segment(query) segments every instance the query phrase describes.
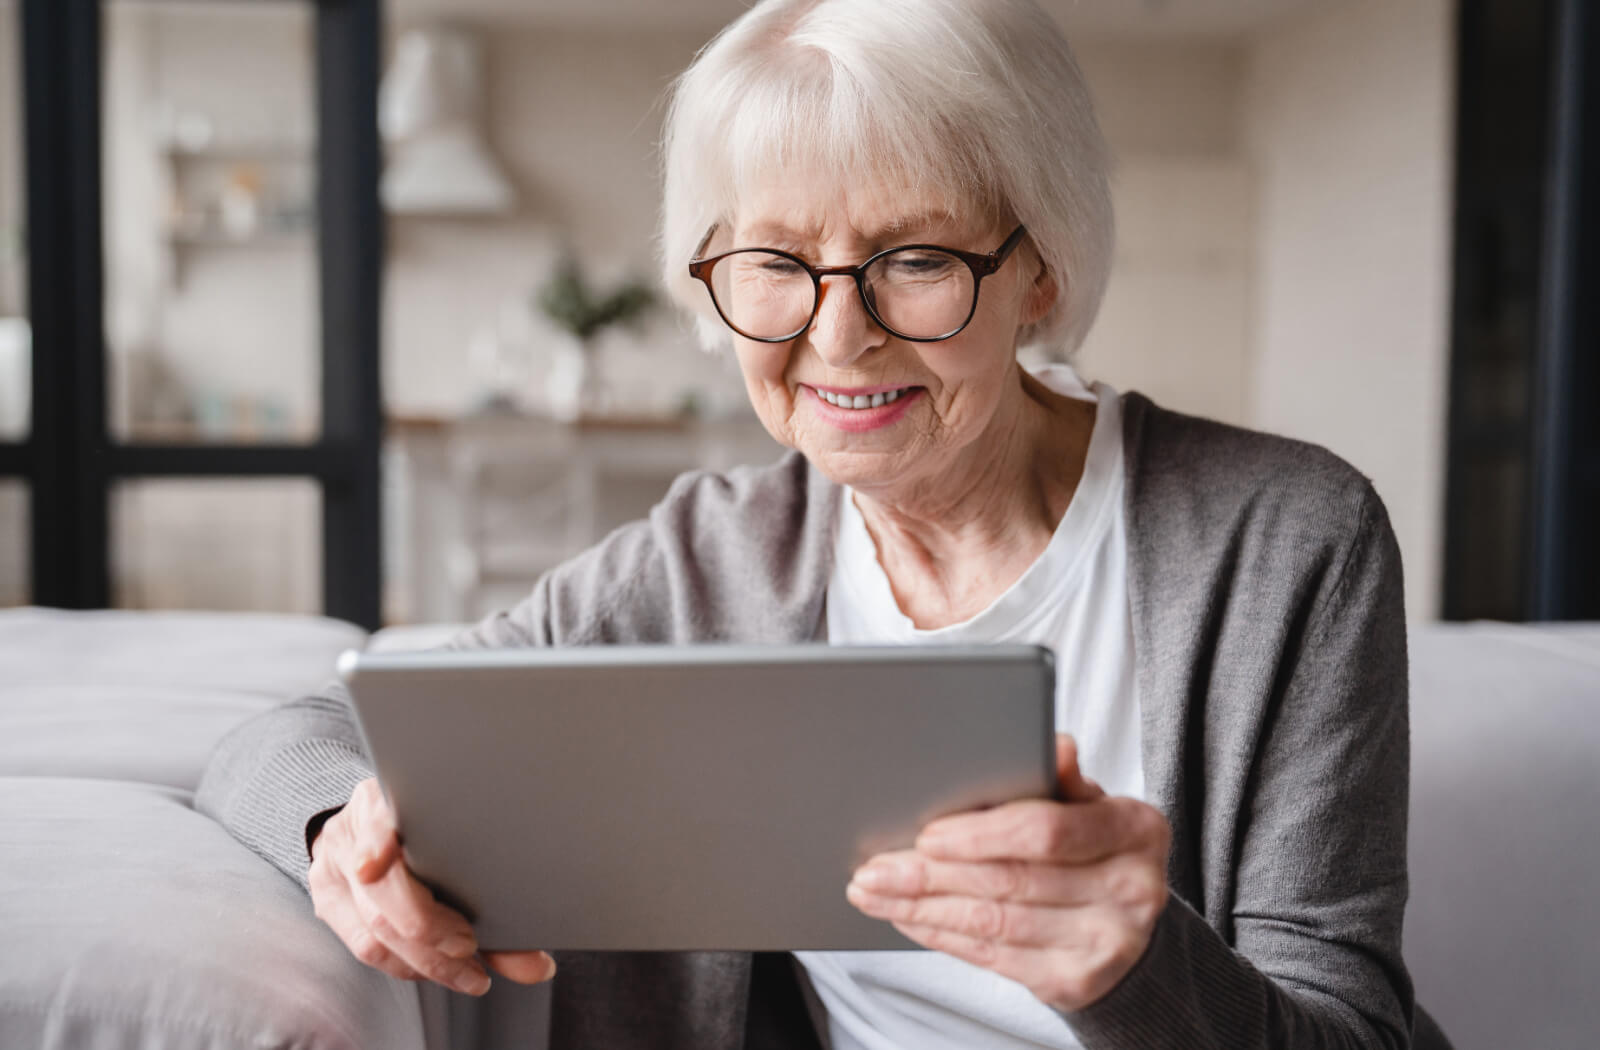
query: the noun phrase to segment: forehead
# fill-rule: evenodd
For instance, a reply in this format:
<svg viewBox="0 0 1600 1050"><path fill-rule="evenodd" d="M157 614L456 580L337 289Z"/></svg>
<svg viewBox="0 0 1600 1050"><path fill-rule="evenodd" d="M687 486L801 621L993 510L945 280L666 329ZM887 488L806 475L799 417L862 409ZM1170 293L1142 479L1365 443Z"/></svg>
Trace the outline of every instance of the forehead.
<svg viewBox="0 0 1600 1050"><path fill-rule="evenodd" d="M762 177L738 195L733 207L731 224L738 238L782 236L808 242L827 240L872 240L886 236L971 235L986 231L999 221L990 210L930 187L907 186L899 180L865 179L846 186L840 180L808 175Z"/></svg>

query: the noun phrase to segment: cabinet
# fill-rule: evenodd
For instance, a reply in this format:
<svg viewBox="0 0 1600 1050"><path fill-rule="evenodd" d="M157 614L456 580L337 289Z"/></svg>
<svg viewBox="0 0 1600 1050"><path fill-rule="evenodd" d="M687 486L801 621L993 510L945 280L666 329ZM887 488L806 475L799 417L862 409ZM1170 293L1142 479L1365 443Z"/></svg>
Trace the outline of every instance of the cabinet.
<svg viewBox="0 0 1600 1050"><path fill-rule="evenodd" d="M754 417L712 421L590 419L568 424L530 416L491 416L456 420L403 417L390 420L386 459L387 545L390 555L386 617L390 622L470 621L519 601L543 572L600 540L614 528L645 515L680 474L698 468L715 470L774 461L784 452Z"/></svg>

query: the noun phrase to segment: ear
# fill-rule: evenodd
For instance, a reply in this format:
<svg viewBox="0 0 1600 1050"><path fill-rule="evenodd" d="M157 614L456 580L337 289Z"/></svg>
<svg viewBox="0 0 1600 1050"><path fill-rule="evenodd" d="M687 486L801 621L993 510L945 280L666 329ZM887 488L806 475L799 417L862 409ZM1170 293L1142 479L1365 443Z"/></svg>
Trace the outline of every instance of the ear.
<svg viewBox="0 0 1600 1050"><path fill-rule="evenodd" d="M1025 325L1035 324L1043 318L1054 305L1061 290L1061 285L1053 271L1040 260L1038 272L1027 291L1022 320Z"/></svg>

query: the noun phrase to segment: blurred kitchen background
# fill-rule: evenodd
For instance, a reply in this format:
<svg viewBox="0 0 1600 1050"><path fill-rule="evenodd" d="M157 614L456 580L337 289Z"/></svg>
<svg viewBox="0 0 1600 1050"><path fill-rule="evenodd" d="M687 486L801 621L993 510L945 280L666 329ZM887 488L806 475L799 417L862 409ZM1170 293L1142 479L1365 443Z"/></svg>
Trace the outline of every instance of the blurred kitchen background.
<svg viewBox="0 0 1600 1050"><path fill-rule="evenodd" d="M779 453L746 404L732 363L701 352L657 290L652 252L659 193L655 148L670 80L742 5L737 0L390 0L377 20L334 25L315 1L0 0L0 604L330 611L390 623L467 619L516 600L542 570L645 511L683 469L769 461ZM1547 420L1595 414L1593 365L1574 366L1578 333L1551 334L1561 289L1562 95L1551 88L1574 3L1469 0L1047 0L1070 33L1115 153L1119 250L1102 314L1079 367L1120 389L1139 389L1167 406L1323 443L1370 475L1389 508L1403 550L1411 618L1598 616L1594 561L1574 561L1572 535L1594 535L1594 428L1557 432ZM42 149L82 180L98 151L100 269L28 236L27 149ZM319 104L318 75L362 85L364 32L382 127L381 228L329 201L357 199L367 128ZM98 131L78 138L42 127L25 135L31 90L41 120L97 113ZM30 366L45 367L43 302L74 348L36 385ZM381 421L357 394L366 339L381 367ZM25 90L25 48L54 49L77 63L42 69ZM54 199L38 212L93 238L82 209ZM363 250L371 249L382 288L363 328ZM34 268L76 275L71 292L33 287ZM374 514L333 512L374 486ZM381 549L381 588L352 566ZM104 420L65 419L104 399ZM47 413L29 391L64 389ZM357 197L319 196L319 177Z"/></svg>

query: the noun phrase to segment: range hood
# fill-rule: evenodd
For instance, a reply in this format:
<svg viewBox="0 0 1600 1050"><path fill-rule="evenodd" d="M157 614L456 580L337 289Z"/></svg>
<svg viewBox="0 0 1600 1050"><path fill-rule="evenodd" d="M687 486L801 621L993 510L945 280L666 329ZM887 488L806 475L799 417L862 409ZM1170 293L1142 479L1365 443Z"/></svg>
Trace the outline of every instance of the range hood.
<svg viewBox="0 0 1600 1050"><path fill-rule="evenodd" d="M380 191L386 208L395 213L452 215L504 213L514 207L515 192L484 142L479 125L483 89L482 60L478 41L465 30L449 26L409 30L400 40L393 63L380 88L380 127L389 152Z"/></svg>

